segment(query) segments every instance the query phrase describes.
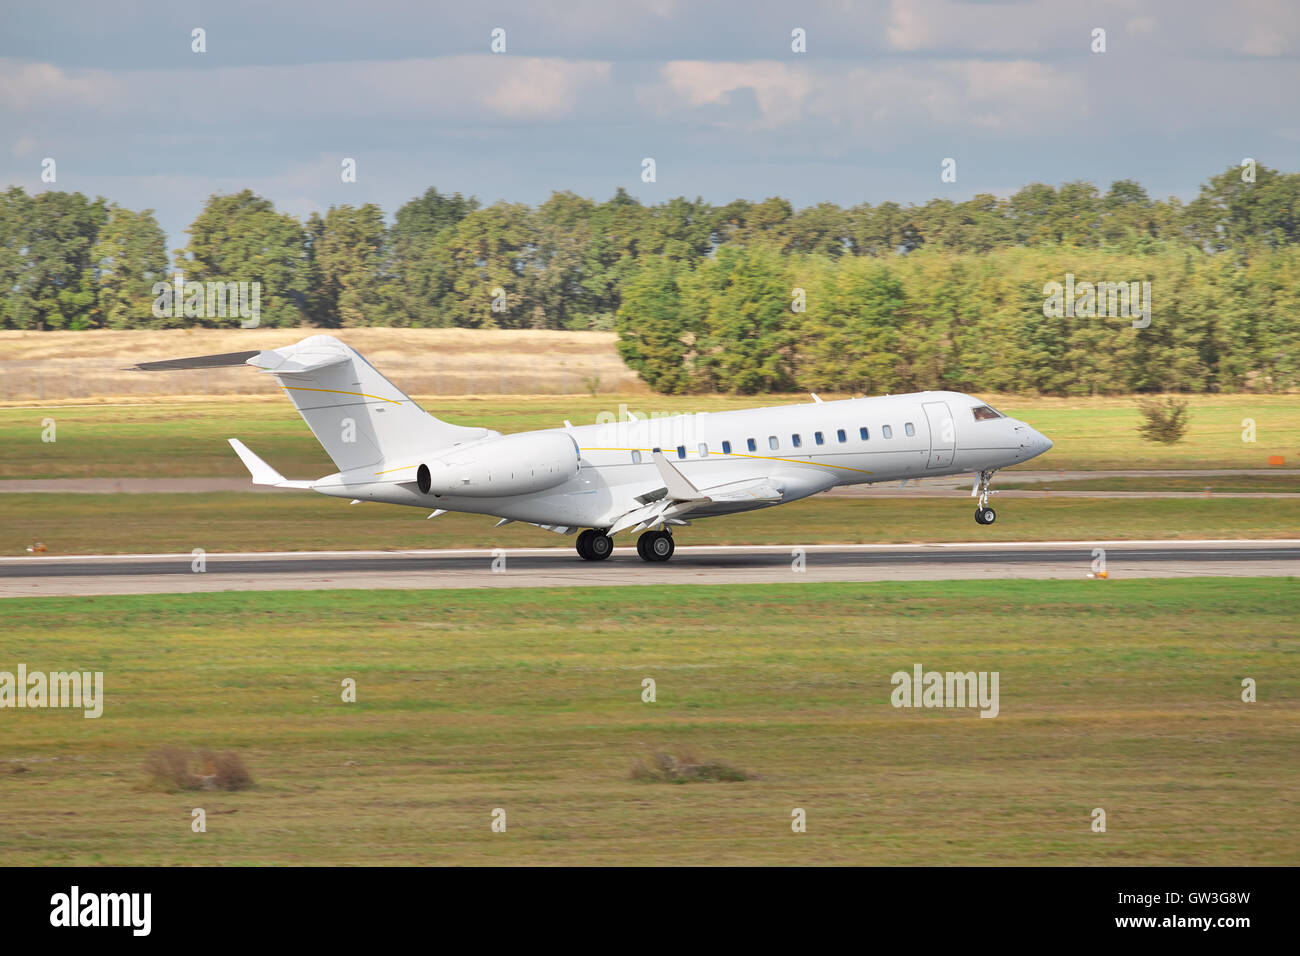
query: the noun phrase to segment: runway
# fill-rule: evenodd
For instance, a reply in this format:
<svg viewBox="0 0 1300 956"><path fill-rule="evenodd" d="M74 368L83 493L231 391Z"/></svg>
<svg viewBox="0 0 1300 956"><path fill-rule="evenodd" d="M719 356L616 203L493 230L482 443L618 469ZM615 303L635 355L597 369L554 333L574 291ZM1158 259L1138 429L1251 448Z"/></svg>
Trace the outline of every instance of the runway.
<svg viewBox="0 0 1300 956"><path fill-rule="evenodd" d="M939 580L1014 578L1085 578L1094 568L1094 549L1103 549L1108 580L1147 577L1292 576L1300 574L1300 539L1265 540L1005 542L916 545L680 546L668 564L649 564L638 559L634 547L620 546L606 562L583 562L570 547L504 549L206 554L199 565L191 554L0 557L0 597L360 588L542 587L840 581Z"/></svg>

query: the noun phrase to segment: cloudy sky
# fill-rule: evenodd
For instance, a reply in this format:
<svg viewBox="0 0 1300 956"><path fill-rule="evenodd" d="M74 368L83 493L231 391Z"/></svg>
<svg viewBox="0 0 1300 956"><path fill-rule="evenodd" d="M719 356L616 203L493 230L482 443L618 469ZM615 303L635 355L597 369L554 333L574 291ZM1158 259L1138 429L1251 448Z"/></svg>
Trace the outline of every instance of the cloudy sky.
<svg viewBox="0 0 1300 956"><path fill-rule="evenodd" d="M375 201L389 213L428 187L532 204L561 188L604 200L620 185L648 203L684 194L717 202L782 194L800 207L826 200L846 205L1011 192L1027 182L1137 178L1155 195L1192 198L1206 177L1248 157L1291 172L1300 168L1300 4L1292 0L1028 0L1024 2L604 0L497 2L178 0L73 0L41 4L0 0L0 184L76 190L155 211L175 247L208 195L250 187L300 217L333 204ZM957 159L957 182L939 181L944 157ZM40 182L45 157L56 159L57 184ZM356 159L357 182L342 183L339 164ZM657 182L641 182L643 158L656 161ZM506 53L490 52L494 28L505 30ZM193 28L206 31L206 53L192 52ZM794 29L806 31L806 53L791 51ZM1105 29L1106 53L1091 52L1096 28Z"/></svg>

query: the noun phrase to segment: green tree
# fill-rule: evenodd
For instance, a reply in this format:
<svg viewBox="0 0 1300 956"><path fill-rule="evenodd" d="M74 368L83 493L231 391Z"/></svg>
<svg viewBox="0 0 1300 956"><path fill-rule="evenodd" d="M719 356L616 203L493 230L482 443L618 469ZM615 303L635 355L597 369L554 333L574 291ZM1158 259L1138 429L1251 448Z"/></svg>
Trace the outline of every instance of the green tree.
<svg viewBox="0 0 1300 956"><path fill-rule="evenodd" d="M310 274L306 230L294 216L277 212L271 202L247 190L228 195L213 195L187 231L191 238L186 248L176 251L176 267L185 273L186 282L260 282L260 325L265 326L291 326L301 324L309 315L308 279ZM230 324L235 320L210 317L185 321L211 325Z"/></svg>
<svg viewBox="0 0 1300 956"><path fill-rule="evenodd" d="M438 250L440 266L451 280L451 290L442 299L440 311L447 324L462 327L538 327L538 317L531 294L529 271L530 258L535 245L535 236L529 208L521 204L498 203L470 213L442 235Z"/></svg>
<svg viewBox="0 0 1300 956"><path fill-rule="evenodd" d="M790 307L794 285L784 258L769 248L753 246L749 247L722 247L714 258L704 261L682 281L682 304L695 335L695 387L749 394L794 388L795 345L798 340Z"/></svg>
<svg viewBox="0 0 1300 956"><path fill-rule="evenodd" d="M35 312L30 303L21 293L26 273L26 248L30 229L31 199L21 187L11 187L0 194L0 294L0 328L30 328Z"/></svg>
<svg viewBox="0 0 1300 956"><path fill-rule="evenodd" d="M657 391L670 394L689 392L698 387L688 363L694 351L696 330L690 328L684 312L680 280L687 269L683 264L659 257L643 261L642 266L626 283L616 321L619 338L617 347L621 357L648 384Z"/></svg>
<svg viewBox="0 0 1300 956"><path fill-rule="evenodd" d="M25 203L12 196L9 206L21 215L16 235L9 242L15 243L21 265L6 312L15 327L39 330L92 328L99 324L94 263L91 252L108 215L104 199L88 200L83 194L49 191L33 196Z"/></svg>
<svg viewBox="0 0 1300 956"><path fill-rule="evenodd" d="M109 328L139 328L162 324L152 313L154 283L168 281L167 266L166 236L150 210L135 212L114 204L108 208L108 218L92 250L91 258L96 263L98 272L98 307L101 323Z"/></svg>
<svg viewBox="0 0 1300 956"><path fill-rule="evenodd" d="M367 203L360 207L346 205L330 208L319 224L309 223L309 231L313 233L312 256L319 278L319 322L330 327L403 324L400 317L394 323L388 311L392 296L388 282L385 255L386 231L382 212L377 206Z"/></svg>
<svg viewBox="0 0 1300 956"><path fill-rule="evenodd" d="M447 197L431 186L423 195L406 203L398 210L390 235L393 303L390 307L395 316L400 316L403 323L415 326L443 326L451 323L442 313L445 298L451 293L454 281L450 268L450 258L444 253L443 245L456 225L480 205L476 198L465 198L459 193Z"/></svg>

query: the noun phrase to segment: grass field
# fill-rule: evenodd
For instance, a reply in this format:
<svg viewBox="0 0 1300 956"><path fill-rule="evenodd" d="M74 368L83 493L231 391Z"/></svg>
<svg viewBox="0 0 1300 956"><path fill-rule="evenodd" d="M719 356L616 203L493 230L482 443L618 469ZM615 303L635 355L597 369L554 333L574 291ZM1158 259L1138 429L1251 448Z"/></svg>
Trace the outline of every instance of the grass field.
<svg viewBox="0 0 1300 956"><path fill-rule="evenodd" d="M355 506L308 492L261 494L232 492L204 494L0 494L0 554L21 554L37 540L52 554L188 552L200 547L208 551L353 550L459 547L573 547L573 540L521 523L497 529L491 517L449 514L427 521L425 510L369 503ZM969 498L885 499L832 498L823 496L751 513L701 521L676 533L680 544L783 544L1057 540L1110 540L1128 538L1300 538L1300 499L1091 499L1087 498L993 499L999 516L994 526L978 526L973 519L974 506ZM635 539L625 534L618 540L626 545Z"/></svg>
<svg viewBox="0 0 1300 956"><path fill-rule="evenodd" d="M1275 493L1300 494L1300 478L1294 475L1272 474L1266 473L1226 476L1187 476L1172 472L1159 476L1082 478L1065 480L1033 482L999 481L996 486L1005 490L1062 491L1112 491L1204 493L1208 488L1211 493ZM1007 477L1013 477L1015 472L1009 472Z"/></svg>
<svg viewBox="0 0 1300 956"><path fill-rule="evenodd" d="M28 404L40 401L110 402L155 397L279 394L274 381L245 367L145 373L126 370L139 361L278 348L319 332L335 335L354 347L409 394L586 393L594 386L604 392L645 392L646 387L618 356L614 332L535 330L390 328L310 329L231 329L179 330L0 331L0 402Z"/></svg>
<svg viewBox="0 0 1300 956"><path fill-rule="evenodd" d="M225 441L238 436L287 477L314 479L335 470L293 408L282 398L179 404L0 408L0 478L243 476L247 474ZM1154 445L1137 437L1139 415L1131 399L1060 399L994 398L997 407L1034 425L1054 440L1055 448L1027 466L1039 470L1242 468L1267 470L1269 456L1281 456L1293 468L1300 460L1300 395L1238 396L1191 396L1191 427L1185 441L1173 446ZM808 396L599 396L425 397L422 406L446 420L509 432L560 426L566 418L577 424L593 423L600 411L618 412L621 403L640 413L706 411L806 401ZM1254 418L1257 442L1242 442L1242 420ZM47 417L54 420L56 442L42 441Z"/></svg>
<svg viewBox="0 0 1300 956"><path fill-rule="evenodd" d="M274 593L14 600L0 603L0 669L104 671L105 711L98 721L69 710L6 710L0 720L0 855L7 864L1080 864L1300 864L1300 671L1297 654L1300 590L1288 580L898 583L499 591ZM891 708L891 673L928 669L999 672L1000 714L983 720L972 710ZM144 774L148 754L170 746L235 751L254 777L248 791L172 791ZM679 784L633 779L632 770L656 752L732 768L746 780ZM1258 681L1258 703L1239 700L1244 676ZM806 810L808 833L791 832L792 809ZM207 812L207 833L190 832L194 807ZM1091 833L1091 812L1107 812L1108 833ZM344 678L357 680L357 703L339 698ZM506 833L490 831L495 807L507 812ZM657 702L640 699L646 677L656 681Z"/></svg>

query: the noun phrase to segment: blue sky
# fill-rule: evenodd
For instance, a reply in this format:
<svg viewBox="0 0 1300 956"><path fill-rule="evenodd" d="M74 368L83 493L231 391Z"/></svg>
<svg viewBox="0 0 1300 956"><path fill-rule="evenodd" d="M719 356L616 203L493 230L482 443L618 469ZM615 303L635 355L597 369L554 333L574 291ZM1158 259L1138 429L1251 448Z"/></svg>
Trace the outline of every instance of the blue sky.
<svg viewBox="0 0 1300 956"><path fill-rule="evenodd" d="M1008 194L1027 182L1137 178L1153 195L1192 198L1207 177L1247 157L1290 172L1300 168L1300 4L1292 0L1056 2L718 2L586 0L517 3L311 2L70 0L54 4L0 3L0 183L79 191L155 211L174 248L209 194L251 188L299 217L332 204L377 202L389 213L428 187L535 205L557 188L604 200L621 186L648 203L682 195L715 201L782 195L799 205ZM957 182L939 181L943 158L957 159ZM357 182L340 182L340 162L355 157ZM57 160L57 183L39 179L44 157ZM642 158L656 159L657 182L640 181ZM206 30L207 53L190 51L194 27ZM1094 28L1106 29L1106 53L1090 52ZM506 53L490 52L491 32L505 29ZM807 53L791 51L791 30L805 30Z"/></svg>

